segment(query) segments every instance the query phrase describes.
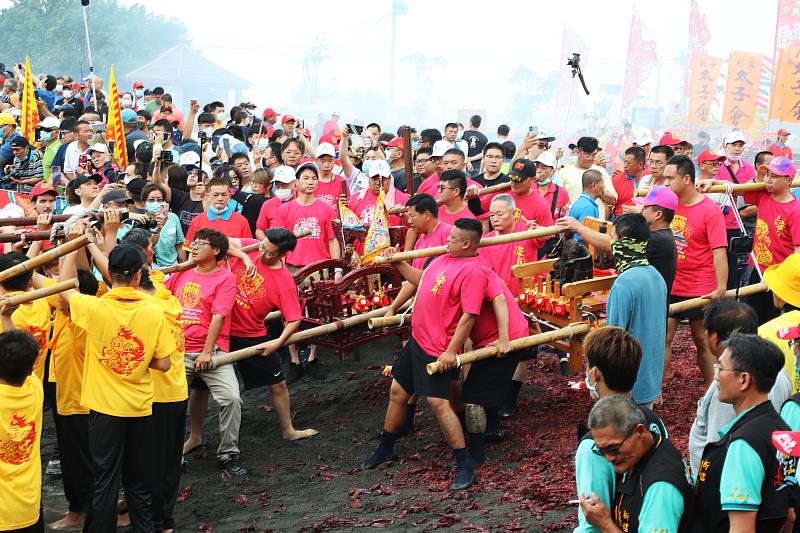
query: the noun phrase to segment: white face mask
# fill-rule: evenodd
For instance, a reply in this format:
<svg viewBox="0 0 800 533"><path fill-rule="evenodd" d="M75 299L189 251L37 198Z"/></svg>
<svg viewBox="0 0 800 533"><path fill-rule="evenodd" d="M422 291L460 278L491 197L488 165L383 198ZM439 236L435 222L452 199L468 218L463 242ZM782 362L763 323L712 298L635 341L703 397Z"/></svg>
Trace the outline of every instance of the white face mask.
<svg viewBox="0 0 800 533"><path fill-rule="evenodd" d="M203 130L208 138L210 139L212 137L214 130L213 126L208 128L204 128Z"/></svg>
<svg viewBox="0 0 800 533"><path fill-rule="evenodd" d="M63 85L57 85L55 89L56 92L62 92L63 90Z"/></svg>
<svg viewBox="0 0 800 533"><path fill-rule="evenodd" d="M275 195L284 202L291 198L292 194L292 190L290 189L276 189L275 191Z"/></svg>
<svg viewBox="0 0 800 533"><path fill-rule="evenodd" d="M738 162L742 159L742 155L732 155L728 154L727 157L728 160L734 162Z"/></svg>
<svg viewBox="0 0 800 533"><path fill-rule="evenodd" d="M70 90L64 90L63 93L63 97L66 99L68 99L72 97L72 91Z"/></svg>

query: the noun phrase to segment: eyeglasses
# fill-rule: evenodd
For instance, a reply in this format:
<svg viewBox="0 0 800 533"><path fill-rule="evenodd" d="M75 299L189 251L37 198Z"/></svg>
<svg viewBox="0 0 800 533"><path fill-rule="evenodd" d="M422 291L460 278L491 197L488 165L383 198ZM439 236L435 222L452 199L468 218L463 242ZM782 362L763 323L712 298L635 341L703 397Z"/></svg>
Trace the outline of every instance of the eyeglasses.
<svg viewBox="0 0 800 533"><path fill-rule="evenodd" d="M428 163L431 159L427 158L418 158L415 163L417 165L423 165Z"/></svg>
<svg viewBox="0 0 800 533"><path fill-rule="evenodd" d="M592 447L592 452L599 456L606 457L604 456L616 457L619 455L622 447L627 440L632 435L635 430L637 426L634 426L625 436L623 440L617 444L610 445L602 448L597 446L595 442Z"/></svg>
<svg viewBox="0 0 800 533"><path fill-rule="evenodd" d="M713 168L716 168L721 166L721 162L717 161L710 162L708 161L704 161L704 162L700 164L705 165L706 165Z"/></svg>
<svg viewBox="0 0 800 533"><path fill-rule="evenodd" d="M502 160L505 158L501 155L487 155L483 157L488 160Z"/></svg>
<svg viewBox="0 0 800 533"><path fill-rule="evenodd" d="M733 372L743 372L743 370L732 368L726 368L722 367L719 363L717 363L713 365L715 375L716 374L720 374L718 373L726 371Z"/></svg>
<svg viewBox="0 0 800 533"><path fill-rule="evenodd" d="M443 185L439 185L437 188L440 192L444 190L453 190L456 188L444 186Z"/></svg>
<svg viewBox="0 0 800 533"><path fill-rule="evenodd" d="M666 165L666 161L648 159L648 164L651 166L659 166Z"/></svg>
<svg viewBox="0 0 800 533"><path fill-rule="evenodd" d="M210 246L210 243L205 241L194 241L190 243L189 244L190 249L194 250L199 249L205 246Z"/></svg>
<svg viewBox="0 0 800 533"><path fill-rule="evenodd" d="M544 149L548 149L549 148L549 144L547 143L537 143L538 148Z"/></svg>

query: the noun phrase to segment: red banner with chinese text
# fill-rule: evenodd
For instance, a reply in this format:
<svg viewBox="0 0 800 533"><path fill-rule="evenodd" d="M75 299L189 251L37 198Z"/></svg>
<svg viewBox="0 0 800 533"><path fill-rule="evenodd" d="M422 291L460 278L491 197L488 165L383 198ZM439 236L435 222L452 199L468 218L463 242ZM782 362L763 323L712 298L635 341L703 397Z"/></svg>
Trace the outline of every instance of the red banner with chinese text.
<svg viewBox="0 0 800 533"><path fill-rule="evenodd" d="M715 98L720 71L723 60L712 56L702 55L695 55L692 59L690 71L691 75L689 98L688 124L706 124L711 116L711 107Z"/></svg>
<svg viewBox="0 0 800 533"><path fill-rule="evenodd" d="M729 61L722 123L726 125L741 128L749 128L754 125L763 58L762 54L757 54L741 52L732 52Z"/></svg>
<svg viewBox="0 0 800 533"><path fill-rule="evenodd" d="M624 110L629 107L643 84L651 74L658 61L656 50L656 43L652 35L641 20L634 7L630 31L628 53L624 86L621 106Z"/></svg>

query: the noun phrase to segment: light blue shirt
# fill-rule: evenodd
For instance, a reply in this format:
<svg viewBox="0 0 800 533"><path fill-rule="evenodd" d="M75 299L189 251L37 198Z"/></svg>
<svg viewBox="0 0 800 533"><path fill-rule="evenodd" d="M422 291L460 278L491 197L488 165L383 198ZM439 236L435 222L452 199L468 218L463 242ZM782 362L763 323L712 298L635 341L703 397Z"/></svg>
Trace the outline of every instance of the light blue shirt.
<svg viewBox="0 0 800 533"><path fill-rule="evenodd" d="M615 473L611 464L605 458L594 453L592 449L594 442L590 437L581 441L575 456L576 487L578 498L582 495L590 497L593 492L607 508L612 509L615 486ZM600 529L593 526L587 522L580 505L578 505L578 526L573 532L588 533L601 533Z"/></svg>
<svg viewBox="0 0 800 533"><path fill-rule="evenodd" d="M607 303L607 325L622 327L631 333L639 342L642 348L642 358L632 392L633 400L638 404L646 404L657 399L661 391L663 372L667 316L667 289L663 278L654 267L647 265L630 267L617 277L610 291Z"/></svg>
<svg viewBox="0 0 800 533"><path fill-rule="evenodd" d="M761 503L761 489L765 476L765 470L760 457L750 445L743 439L737 439L729 444L720 479L720 494L721 510L726 511L757 511ZM752 409L752 407L740 414L719 432L721 438L725 436L739 419Z"/></svg>
<svg viewBox="0 0 800 533"><path fill-rule="evenodd" d="M182 227L178 218L175 213L170 212L164 225L159 234L159 239L154 248L154 263L159 267L166 267L175 264L178 260L178 256L176 246L183 244L185 238ZM120 240L130 231L131 226L124 224L117 233L117 239Z"/></svg>

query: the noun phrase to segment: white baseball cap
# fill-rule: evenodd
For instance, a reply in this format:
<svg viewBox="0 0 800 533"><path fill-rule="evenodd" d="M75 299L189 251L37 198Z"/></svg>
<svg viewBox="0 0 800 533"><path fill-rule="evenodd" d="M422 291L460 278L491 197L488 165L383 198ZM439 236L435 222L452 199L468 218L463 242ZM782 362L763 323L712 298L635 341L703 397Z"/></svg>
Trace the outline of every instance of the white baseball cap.
<svg viewBox="0 0 800 533"><path fill-rule="evenodd" d="M549 143L555 141L556 138L552 136L548 136L543 130L540 130L534 138L538 141L544 141Z"/></svg>
<svg viewBox="0 0 800 533"><path fill-rule="evenodd" d="M553 168L557 167L557 163L555 155L548 151L546 151L541 153L535 161L535 163L539 163L546 166Z"/></svg>
<svg viewBox="0 0 800 533"><path fill-rule="evenodd" d="M325 142L319 144L316 150L316 157L318 158L327 155L331 156L335 158L336 156L335 148L332 144Z"/></svg>
<svg viewBox="0 0 800 533"><path fill-rule="evenodd" d="M450 143L444 140L440 140L435 142L432 148L432 152L431 157L443 157L444 155L451 147Z"/></svg>
<svg viewBox="0 0 800 533"><path fill-rule="evenodd" d="M287 184L293 182L296 178L294 169L286 165L282 165L274 169L273 174L273 182L278 182Z"/></svg>
<svg viewBox="0 0 800 533"><path fill-rule="evenodd" d="M108 148L105 144L101 143L95 143L94 145L90 146L91 147L87 150L87 154L91 154L92 152L109 153L109 149Z"/></svg>
<svg viewBox="0 0 800 533"><path fill-rule="evenodd" d="M390 165L384 160L373 160L369 168L369 177L373 177L379 175L383 177L387 177L391 175Z"/></svg>
<svg viewBox="0 0 800 533"><path fill-rule="evenodd" d="M38 127L45 129L55 129L60 127L60 120L53 116L49 116L45 118L40 122L39 121Z"/></svg>
<svg viewBox="0 0 800 533"><path fill-rule="evenodd" d="M741 130L733 130L727 134L724 140L724 144L731 144L737 142L746 142L745 136Z"/></svg>
<svg viewBox="0 0 800 533"><path fill-rule="evenodd" d="M641 147L653 143L653 140L649 131L645 129L639 129L634 133L632 141L634 144Z"/></svg>
<svg viewBox="0 0 800 533"><path fill-rule="evenodd" d="M200 156L196 152L192 151L188 151L180 155L179 161L179 165L184 166L199 165L200 161Z"/></svg>

